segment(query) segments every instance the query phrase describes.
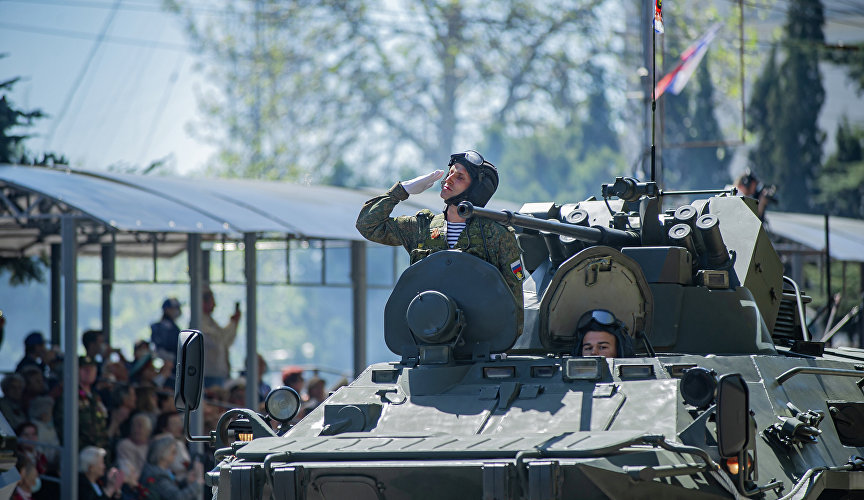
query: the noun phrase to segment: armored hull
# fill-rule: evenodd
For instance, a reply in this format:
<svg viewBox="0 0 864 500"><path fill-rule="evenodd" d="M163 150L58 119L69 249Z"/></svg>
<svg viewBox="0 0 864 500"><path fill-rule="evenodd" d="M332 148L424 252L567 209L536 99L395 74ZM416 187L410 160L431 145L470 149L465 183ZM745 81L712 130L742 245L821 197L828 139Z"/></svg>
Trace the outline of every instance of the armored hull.
<svg viewBox="0 0 864 500"><path fill-rule="evenodd" d="M206 479L221 498L332 499L336 498L387 499L458 498L507 499L612 498L855 498L864 492L864 412L864 351L829 349L809 338L802 312L807 299L787 277L751 205L740 198L723 195L661 212L657 187L623 179L603 188L610 200L566 204L526 204L518 215L464 207L467 215L488 217L520 227L519 241L530 277L525 280L525 322L520 336L512 296L495 268L472 256L449 251L435 253L409 268L398 281L385 311L385 339L396 360L371 366L294 426L275 433L257 413L238 411L252 439L231 442L220 429L215 434L218 464ZM580 316L600 307L622 319L636 349L632 357L583 356L574 328Z"/></svg>

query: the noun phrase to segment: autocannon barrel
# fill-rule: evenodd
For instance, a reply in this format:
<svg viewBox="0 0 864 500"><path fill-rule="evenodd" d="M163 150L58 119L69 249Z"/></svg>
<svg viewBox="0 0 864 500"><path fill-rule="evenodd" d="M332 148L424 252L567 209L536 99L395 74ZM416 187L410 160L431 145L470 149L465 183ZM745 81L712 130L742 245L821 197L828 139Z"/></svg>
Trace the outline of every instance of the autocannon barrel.
<svg viewBox="0 0 864 500"><path fill-rule="evenodd" d="M637 233L598 226L587 227L564 223L552 220L540 219L508 211L497 211L473 206L470 202L461 202L457 208L459 216L466 219L475 216L486 218L514 226L548 232L571 237L590 243L599 243L616 247L633 246L640 246L640 238Z"/></svg>

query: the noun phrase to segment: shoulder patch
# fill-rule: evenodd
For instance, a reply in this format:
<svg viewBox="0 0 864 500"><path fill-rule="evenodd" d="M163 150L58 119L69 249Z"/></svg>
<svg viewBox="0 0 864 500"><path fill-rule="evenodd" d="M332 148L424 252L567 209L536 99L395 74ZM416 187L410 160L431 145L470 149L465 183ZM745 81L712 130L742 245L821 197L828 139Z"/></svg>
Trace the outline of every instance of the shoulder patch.
<svg viewBox="0 0 864 500"><path fill-rule="evenodd" d="M511 270L520 282L523 278L523 270L522 266L521 259L519 259L510 264Z"/></svg>

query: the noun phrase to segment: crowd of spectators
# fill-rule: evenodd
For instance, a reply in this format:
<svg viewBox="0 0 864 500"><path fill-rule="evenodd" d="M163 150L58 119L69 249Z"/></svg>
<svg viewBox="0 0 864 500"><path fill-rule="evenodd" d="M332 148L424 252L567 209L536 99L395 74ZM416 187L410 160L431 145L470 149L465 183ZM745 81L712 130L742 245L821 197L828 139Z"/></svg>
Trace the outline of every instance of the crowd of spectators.
<svg viewBox="0 0 864 500"><path fill-rule="evenodd" d="M184 437L183 417L174 405L173 352L166 336L180 333L174 322L179 314L179 302L169 298L163 305L163 319L152 326L154 338L135 342L130 359L119 349L109 346L100 330L88 330L81 337L85 355L79 357L78 415L79 425L79 499L151 499L156 498L189 499L202 497L203 471L213 466L211 449L197 456L192 453ZM24 339L25 354L14 372L5 374L0 381L0 410L16 433L18 444L16 452L17 466L21 478L12 499L55 499L60 497L60 473L63 438L63 394L66 390L62 376L62 355L57 347L49 348L41 332L33 332ZM208 376L203 407L205 428L213 429L220 416L229 408L245 405L245 376L216 380ZM301 368L290 367L283 370L283 384L293 386L304 399L299 418L306 415L327 397L323 379L315 377L306 386ZM263 378L268 369L265 360L259 355L259 396L262 401L270 389Z"/></svg>

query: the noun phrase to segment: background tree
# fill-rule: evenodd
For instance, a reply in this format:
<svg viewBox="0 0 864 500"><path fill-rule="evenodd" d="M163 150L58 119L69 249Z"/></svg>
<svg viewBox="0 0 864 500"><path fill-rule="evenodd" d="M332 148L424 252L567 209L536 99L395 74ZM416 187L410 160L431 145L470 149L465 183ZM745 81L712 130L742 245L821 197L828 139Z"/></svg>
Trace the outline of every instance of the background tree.
<svg viewBox="0 0 864 500"><path fill-rule="evenodd" d="M510 169L501 178L497 196L505 199L523 202L528 201L554 201L559 203L579 201L593 195L599 196L601 183L613 181L615 175L622 175L627 164L621 154L604 145L599 146L588 154L585 150L592 150L592 145L586 141L584 128L580 122L565 128L550 127L534 129L530 135L516 136L495 136L503 145L502 156L506 157Z"/></svg>
<svg viewBox="0 0 864 500"><path fill-rule="evenodd" d="M539 3L526 1L454 2L443 0L407 0L385 5L369 1L308 3L261 0L246 3L224 2L224 16L196 17L192 2L173 0L169 6L188 20L188 32L203 54L211 56L211 76L224 98L215 93L203 97L209 124L201 129L202 134L220 142L221 152L214 170L220 174L296 180L332 178L334 165L344 165L371 178L390 180L441 165L453 150L477 146L489 130L496 129L509 136L525 137L545 128L565 129L576 120L566 115L587 101L593 78L584 64L609 41L595 14L603 2L557 0ZM606 85L615 89L617 72L606 72Z"/></svg>
<svg viewBox="0 0 864 500"><path fill-rule="evenodd" d="M850 125L847 117L838 126L836 136L836 150L826 161L821 171L818 181L819 192L816 198L823 210L829 214L849 217L864 218L864 155L862 151L864 147L864 129Z"/></svg>
<svg viewBox="0 0 864 500"><path fill-rule="evenodd" d="M51 154L43 154L41 159L37 161L28 151L25 146L26 140L32 136L24 132L33 125L34 121L46 117L41 110L25 111L15 108L13 103L8 100L8 95L21 78L17 77L0 82L0 140L0 164L24 164L35 163L42 164L58 162L65 163L64 158ZM16 285L26 283L30 281L43 281L47 260L43 257L25 257L0 257L0 273L9 272L9 284Z"/></svg>
<svg viewBox="0 0 864 500"><path fill-rule="evenodd" d="M7 99L7 95L11 92L15 84L19 81L20 77L10 79L0 82L0 90L3 94L0 98L0 163L15 164L30 163L30 159L25 147L25 141L31 136L20 131L32 126L34 120L45 117L41 110L25 111L14 108L12 103Z"/></svg>
<svg viewBox="0 0 864 500"><path fill-rule="evenodd" d="M721 187L729 182L728 166L731 159L731 150L723 145L724 136L715 114L714 94L709 51L697 69L694 81L690 82L680 95L663 95L666 100L664 122L666 147L663 152L664 178L664 187L676 189L707 189Z"/></svg>
<svg viewBox="0 0 864 500"><path fill-rule="evenodd" d="M760 35L752 18L765 19L765 9L748 9L743 30L743 41L739 34L741 20L739 8L728 9L710 1L694 9L687 3L670 3L664 6L665 34L656 36L653 44L650 30L642 39L647 56L640 63L647 70L642 87L647 99L644 108L650 121L650 99L653 88L653 72L656 64L656 81L660 79L677 65L683 52L715 25L720 26L702 61L680 94L666 93L659 98L655 119L658 172L664 189L718 188L730 183L732 175L729 171L737 144L743 135L744 121L741 112L741 97L745 84L742 75L743 68L762 64L765 55L755 47ZM649 134L640 126L646 136L641 171L650 171ZM656 57L650 57L652 45L657 51ZM653 10L646 22L653 20Z"/></svg>
<svg viewBox="0 0 864 500"><path fill-rule="evenodd" d="M668 91L658 98L658 135L656 141L662 152L662 185L667 189L705 189L721 187L730 182L728 169L732 151L725 143L727 133L718 121L716 109L723 104L729 105L730 94L740 93L740 76L735 73L741 62L734 58L729 46L724 43L724 37L733 31L738 21L731 19L725 21L713 7L697 12L680 8L669 15L667 33L663 35L664 59L661 66L658 60L657 79L671 71L680 61L680 56L713 25L720 24L714 40L683 90L677 96ZM731 130L740 129L740 121L733 112L725 125ZM723 91L723 95L718 96L715 90L715 81Z"/></svg>
<svg viewBox="0 0 864 500"><path fill-rule="evenodd" d="M748 129L757 136L757 146L748 154L752 169L767 183L779 185L779 207L784 210L801 210L811 205L816 188L814 181L820 169L824 133L819 130L817 122L825 97L819 66L819 51L824 42L824 15L821 0L794 0L789 3L784 38L779 45L786 58L777 68L774 58L776 54L772 48L771 58L756 83L750 103Z"/></svg>
<svg viewBox="0 0 864 500"><path fill-rule="evenodd" d="M856 45L836 45L826 52L825 56L825 60L836 64L845 66L848 76L857 87L858 95L864 94L864 44Z"/></svg>
<svg viewBox="0 0 864 500"><path fill-rule="evenodd" d="M614 123L621 118L612 108L607 98L605 68L589 60L583 69L590 78L585 87L586 96L585 101L557 110L564 121L564 126L550 125L519 128L496 125L487 130L482 150L497 158L505 158L508 169L502 175L497 196L513 201L544 200L562 203L582 200L592 194L599 195L600 183L612 181L615 175L624 175L627 162L619 150L618 135Z"/></svg>
<svg viewBox="0 0 864 500"><path fill-rule="evenodd" d="M693 104L693 116L696 129L694 137L694 141L698 143L723 143L724 137L715 111L715 89L711 72L713 66L710 51L705 57L701 65L697 70L696 78L697 88ZM729 177L728 169L731 158L731 149L722 145L705 145L707 146L690 149L687 153L683 165L691 165L690 169L692 186L705 187L721 187L728 183Z"/></svg>

